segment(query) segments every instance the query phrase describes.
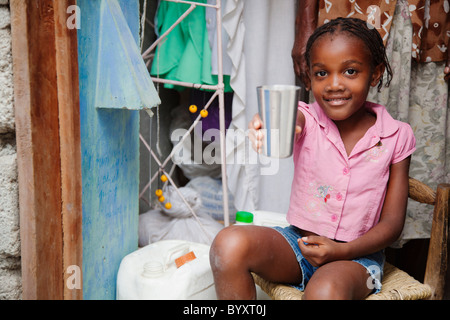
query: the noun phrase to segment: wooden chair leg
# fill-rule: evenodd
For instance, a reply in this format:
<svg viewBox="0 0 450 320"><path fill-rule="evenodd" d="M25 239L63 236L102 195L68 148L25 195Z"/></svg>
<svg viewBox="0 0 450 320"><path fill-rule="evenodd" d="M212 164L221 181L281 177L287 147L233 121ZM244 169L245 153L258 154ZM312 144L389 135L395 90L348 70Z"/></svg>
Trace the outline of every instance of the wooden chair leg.
<svg viewBox="0 0 450 320"><path fill-rule="evenodd" d="M424 280L424 283L431 286L433 293L430 299L437 300L441 300L444 295L445 281L448 259L448 235L449 229L448 220L450 196L450 184L440 184L437 189L435 203L430 241L426 268Z"/></svg>

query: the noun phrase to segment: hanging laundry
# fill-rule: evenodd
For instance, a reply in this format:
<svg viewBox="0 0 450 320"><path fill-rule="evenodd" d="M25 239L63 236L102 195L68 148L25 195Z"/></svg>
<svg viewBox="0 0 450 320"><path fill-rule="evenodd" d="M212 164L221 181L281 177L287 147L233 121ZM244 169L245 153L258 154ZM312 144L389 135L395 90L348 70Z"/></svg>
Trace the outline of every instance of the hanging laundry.
<svg viewBox="0 0 450 320"><path fill-rule="evenodd" d="M218 83L217 75L212 74L212 52L208 38L208 32L205 11L205 7L201 6L197 6L189 15L178 24L156 48L151 70L151 75L162 78L167 79L192 83L215 85ZM159 5L155 19L155 31L158 36L167 31L184 12L189 9L189 4L162 1ZM229 75L224 75L225 92L231 92L230 81ZM166 84L166 88L174 88L173 85ZM206 0L198 0L199 3L206 3Z"/></svg>
<svg viewBox="0 0 450 320"><path fill-rule="evenodd" d="M208 117L202 120L202 134L206 131L210 129L220 129L220 116L219 103L217 97L211 104L208 109L209 112ZM201 90L192 89L190 95L190 103L201 106L205 105L205 101L209 101L213 94L213 92ZM225 129L229 129L228 128L231 122L232 116L232 108L233 92L225 92L224 98L225 118ZM190 114L192 121L197 117L198 111Z"/></svg>

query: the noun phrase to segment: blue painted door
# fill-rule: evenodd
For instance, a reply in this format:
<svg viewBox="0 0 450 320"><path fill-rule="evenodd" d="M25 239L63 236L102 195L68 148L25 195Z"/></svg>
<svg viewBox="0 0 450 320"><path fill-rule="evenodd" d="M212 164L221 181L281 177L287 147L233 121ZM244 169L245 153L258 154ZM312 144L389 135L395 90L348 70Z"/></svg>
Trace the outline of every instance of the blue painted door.
<svg viewBox="0 0 450 320"><path fill-rule="evenodd" d="M99 109L94 106L97 97L96 86L99 46L99 22L101 2L106 0L78 0L77 4L80 8L81 27L78 31L78 51L80 87L80 108L82 164L83 252L83 299L115 299L116 291L116 276L122 257L137 249L138 239L139 125L139 111L115 109ZM139 0L119 0L120 6L137 44L139 37ZM101 36L113 37L114 34L103 33ZM120 73L114 75L120 78ZM97 90L102 90L101 84ZM112 70L116 67L111 65Z"/></svg>

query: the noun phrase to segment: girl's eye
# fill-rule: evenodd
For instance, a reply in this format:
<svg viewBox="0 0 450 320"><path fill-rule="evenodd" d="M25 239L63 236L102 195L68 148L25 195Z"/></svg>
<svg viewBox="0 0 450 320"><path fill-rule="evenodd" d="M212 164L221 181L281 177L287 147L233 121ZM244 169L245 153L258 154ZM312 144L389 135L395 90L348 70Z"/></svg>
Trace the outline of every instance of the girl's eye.
<svg viewBox="0 0 450 320"><path fill-rule="evenodd" d="M358 72L356 70L352 69L347 69L345 72L345 74L350 75L354 75Z"/></svg>
<svg viewBox="0 0 450 320"><path fill-rule="evenodd" d="M315 76L324 77L327 75L326 71L319 71L315 73L317 75Z"/></svg>

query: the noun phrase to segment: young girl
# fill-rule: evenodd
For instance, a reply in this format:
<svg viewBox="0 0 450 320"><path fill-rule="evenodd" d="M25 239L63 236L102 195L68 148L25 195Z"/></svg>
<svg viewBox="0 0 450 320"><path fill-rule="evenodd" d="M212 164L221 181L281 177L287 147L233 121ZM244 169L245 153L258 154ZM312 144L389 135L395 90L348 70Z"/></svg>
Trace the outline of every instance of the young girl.
<svg viewBox="0 0 450 320"><path fill-rule="evenodd" d="M256 226L232 226L224 229L218 234L211 247L210 260L215 280L216 290L219 299L255 299L256 292L252 272L272 282L286 283L304 291L304 299L363 299L370 293L379 291L384 261L384 249L398 238L403 228L408 194L408 172L411 155L415 149L415 141L410 125L392 119L383 106L365 101L370 86L382 86L383 72L388 69L388 84L391 74L382 40L377 31L359 19L337 18L317 29L308 41L306 56L312 92L316 101L312 104L299 103L293 160L295 165L290 204L287 216L288 228L271 228ZM261 120L256 114L248 128L255 132L250 138L258 152L261 145Z"/></svg>

